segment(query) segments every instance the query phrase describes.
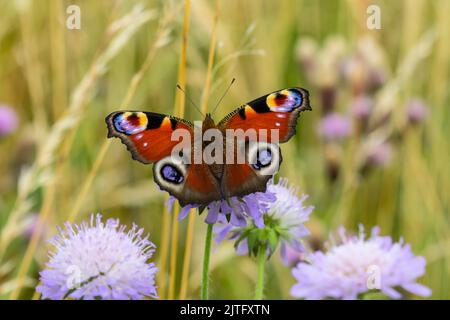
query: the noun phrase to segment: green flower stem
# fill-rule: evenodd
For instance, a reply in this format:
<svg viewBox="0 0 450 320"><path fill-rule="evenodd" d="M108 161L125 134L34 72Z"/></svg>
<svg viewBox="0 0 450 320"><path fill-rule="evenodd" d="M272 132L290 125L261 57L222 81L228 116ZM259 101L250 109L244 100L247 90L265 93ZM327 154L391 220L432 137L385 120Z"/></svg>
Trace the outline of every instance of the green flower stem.
<svg viewBox="0 0 450 320"><path fill-rule="evenodd" d="M264 246L259 248L258 253L257 259L258 267L258 275L256 285L255 296L255 300L261 300L263 299L264 287L264 275L265 271L266 255L266 250Z"/></svg>
<svg viewBox="0 0 450 320"><path fill-rule="evenodd" d="M204 251L203 264L202 278L201 287L201 300L208 300L209 296L209 266L210 262L211 248L213 229L213 224L207 224L207 230L206 234Z"/></svg>

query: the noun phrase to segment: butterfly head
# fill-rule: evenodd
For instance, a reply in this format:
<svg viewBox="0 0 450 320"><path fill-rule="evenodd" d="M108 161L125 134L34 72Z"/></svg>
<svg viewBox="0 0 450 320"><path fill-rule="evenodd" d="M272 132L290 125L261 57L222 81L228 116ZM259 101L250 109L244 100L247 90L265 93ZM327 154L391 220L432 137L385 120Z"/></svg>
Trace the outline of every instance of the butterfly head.
<svg viewBox="0 0 450 320"><path fill-rule="evenodd" d="M216 125L210 113L207 113L203 122L202 127L203 131L204 131L211 128L215 128L216 126Z"/></svg>

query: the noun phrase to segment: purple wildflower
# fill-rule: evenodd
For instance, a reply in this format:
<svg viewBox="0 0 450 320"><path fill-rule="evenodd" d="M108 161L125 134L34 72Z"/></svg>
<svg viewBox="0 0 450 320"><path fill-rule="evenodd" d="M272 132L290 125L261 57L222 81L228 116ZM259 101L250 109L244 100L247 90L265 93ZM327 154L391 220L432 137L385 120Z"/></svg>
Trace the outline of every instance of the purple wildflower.
<svg viewBox="0 0 450 320"><path fill-rule="evenodd" d="M347 118L336 113L331 113L322 118L319 124L318 131L321 136L328 140L340 140L348 136L351 128L349 120Z"/></svg>
<svg viewBox="0 0 450 320"><path fill-rule="evenodd" d="M65 224L65 230L59 228L59 234L52 239L51 243L55 249L51 254L45 270L41 271L40 276L41 284L35 289L42 294L42 298L56 300L68 298L75 299L111 299L115 300L126 299L142 299L146 297L157 297L154 277L157 271L154 263L148 262L154 251L155 245L148 240L148 236L142 237L144 230L134 225L128 232L125 225L120 225L118 219L109 219L103 224L101 214L91 215L90 223L84 222L78 225Z"/></svg>
<svg viewBox="0 0 450 320"><path fill-rule="evenodd" d="M208 214L205 221L210 224L213 224L217 222L219 217L225 218L226 214L230 214L229 222L233 225L243 227L247 225L246 218L251 218L254 223L260 228L264 227L263 214L269 210L269 205L276 200L275 196L269 189L265 192L258 192L247 195L241 198L233 197L227 201L223 200L214 202L208 205Z"/></svg>
<svg viewBox="0 0 450 320"><path fill-rule="evenodd" d="M253 236L252 234L261 232L271 234L277 239L276 243L270 243L266 245L268 254L272 254L278 243L278 239L281 243L281 255L284 261L287 261L286 250L286 246L289 246L298 252L303 252L303 246L299 240L309 234L309 232L304 225L313 209L312 206L305 207L303 203L307 197L305 195L299 198L297 195L297 189L289 185L287 179L281 178L277 184L272 181L268 182L267 192L274 195L276 199L274 202L266 203L267 208L266 212L262 215L264 222L263 226L258 225L256 220L253 220L253 224L250 224L246 227L236 227L231 224L221 220L222 224L215 228L216 236L215 242L219 242L226 238L229 233L231 235L230 239L239 239L236 249L238 254L248 254L249 250L247 238Z"/></svg>
<svg viewBox="0 0 450 320"><path fill-rule="evenodd" d="M372 99L367 96L360 96L356 98L355 99L350 107L352 115L357 119L362 120L366 120L369 116L371 112L373 107L373 103Z"/></svg>
<svg viewBox="0 0 450 320"><path fill-rule="evenodd" d="M392 147L389 143L385 142L374 145L368 152L367 157L367 164L377 167L384 167L388 165L389 164L392 157Z"/></svg>
<svg viewBox="0 0 450 320"><path fill-rule="evenodd" d="M291 295L298 298L315 299L333 298L338 299L356 299L359 295L378 288L383 294L395 299L401 298L401 294L394 288L400 287L414 294L425 297L431 294L430 289L416 282L416 279L424 274L426 262L424 258L413 254L410 247L401 240L395 244L389 236L379 236L379 227L373 228L371 235L367 241L361 225L359 236L351 236L347 235L344 228L340 228L340 236L342 243L331 247L326 253L316 251L308 256L309 263L301 262L291 271L298 282L291 288Z"/></svg>
<svg viewBox="0 0 450 320"><path fill-rule="evenodd" d="M407 114L409 122L413 124L417 124L420 123L426 118L428 110L425 103L421 100L417 99L413 99L415 100L410 101L407 106Z"/></svg>
<svg viewBox="0 0 450 320"><path fill-rule="evenodd" d="M270 203L275 201L275 196L270 192L257 192L241 197L232 197L226 200L214 201L207 205L208 212L204 222L210 224L214 224L219 221L229 221L231 225L243 227L247 226L247 219L250 218L261 228L264 226L263 215L268 209ZM185 219L190 209L197 208L200 206L194 204L190 204L181 208L179 216L179 220ZM176 198L170 197L166 204L170 210Z"/></svg>
<svg viewBox="0 0 450 320"><path fill-rule="evenodd" d="M0 105L0 136L3 136L11 133L16 130L16 129L18 125L18 118L16 112L10 107L6 105Z"/></svg>
<svg viewBox="0 0 450 320"><path fill-rule="evenodd" d="M300 252L291 246L289 245L285 245L285 246L281 248L281 254L282 260L284 264L285 265L289 267L293 267L299 263L299 262L304 260L305 258L306 252Z"/></svg>

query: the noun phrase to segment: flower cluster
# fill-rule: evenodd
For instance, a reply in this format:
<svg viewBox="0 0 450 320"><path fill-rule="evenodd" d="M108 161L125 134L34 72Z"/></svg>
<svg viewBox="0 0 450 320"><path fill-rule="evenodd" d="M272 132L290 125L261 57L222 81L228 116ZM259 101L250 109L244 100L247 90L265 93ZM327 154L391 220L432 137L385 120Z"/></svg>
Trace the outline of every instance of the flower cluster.
<svg viewBox="0 0 450 320"><path fill-rule="evenodd" d="M304 205L307 196L298 196L298 190L282 178L277 182L269 181L266 192L250 195L240 199L232 199L240 203L221 202L208 205L210 211L216 210L205 219L215 220L216 243L228 238L235 241L237 253L270 257L279 246L282 259L287 266L296 263L291 273L298 282L291 288L291 295L296 298L315 299L357 299L368 293L378 291L391 298L397 299L403 297L398 288L423 297L431 295L430 289L416 282L425 272L426 259L412 253L411 248L401 240L394 243L390 236L379 236L379 228L373 228L370 237L366 237L362 225L358 236L347 234L344 228L339 229L339 239L331 242L327 251L308 252L300 241L310 234L305 225L314 207ZM142 299L148 297L157 297L155 282L156 266L148 260L153 256L155 247L135 224L129 231L114 218L102 223L102 216L91 215L91 221L73 225L68 222L50 242L55 247L45 268L40 274L40 284L36 289L44 299ZM230 208L237 204L240 211L235 212Z"/></svg>
<svg viewBox="0 0 450 320"><path fill-rule="evenodd" d="M90 223L84 222L79 225L66 224L64 229L60 229L59 234L52 239L51 243L55 249L51 254L45 270L41 271L40 276L41 283L36 290L42 294L42 298L56 300L69 298L70 299L142 299L146 297L157 297L154 277L157 271L154 263L148 262L155 249L154 244L148 240L148 236L142 237L144 230L134 225L128 232L125 225L120 225L118 220L109 219L104 223L100 214L91 216Z"/></svg>
<svg viewBox="0 0 450 320"><path fill-rule="evenodd" d="M252 219L257 225L261 227L264 225L263 216L268 210L270 204L276 200L276 196L272 192L268 191L266 192L257 192L241 197L232 197L226 200L214 201L208 204L206 207L208 211L205 222L209 224L214 224L219 221L229 221L234 226L238 226L242 227L247 225L247 220ZM197 205L186 205L180 209L179 219L181 220L185 218L191 209L200 207ZM171 196L166 204L168 207L168 211L170 211L176 199Z"/></svg>
<svg viewBox="0 0 450 320"><path fill-rule="evenodd" d="M395 150L394 146L404 136L408 129L423 122L427 115L427 107L425 102L418 98L402 101L402 97L391 90L384 90L393 76L389 70L384 50L373 37L367 36L360 38L356 43L354 47L350 47L342 37L334 36L326 39L321 47L314 39L303 37L299 40L297 48L297 58L301 67L301 72L306 75L308 82L316 87L318 93L321 118L318 124L317 132L324 144L324 153L327 175L331 182L336 181L345 160L344 154L346 138L354 135L353 151L356 156L355 169L362 177L370 169L388 166ZM394 117L397 123L393 124Z"/></svg>
<svg viewBox="0 0 450 320"><path fill-rule="evenodd" d="M302 261L291 271L298 282L291 289L292 296L300 298L313 299L323 299L327 298L340 299L355 299L368 292L375 290L379 290L390 298L399 299L402 295L395 289L398 287L417 295L427 297L432 293L430 289L416 282L416 279L424 274L426 262L424 258L413 254L410 247L402 241L394 243L390 236L379 236L379 228L373 228L370 237L366 239L363 228L360 226L360 234L356 236L347 235L344 228L340 228L340 243L334 245L325 253L319 251L309 254L307 258L308 262Z"/></svg>
<svg viewBox="0 0 450 320"><path fill-rule="evenodd" d="M296 188L289 185L287 179L282 178L276 183L270 180L267 186L267 193L274 195L276 201L265 203L267 210L262 216L263 224L256 220L249 221L245 226L236 226L221 219L219 225L215 227L216 237L215 241L218 243L228 237L231 239L236 239L236 248L238 254L256 254L263 247L269 256L275 251L279 244L281 244L281 255L284 261L287 261L287 247L292 248L298 252L302 252L304 248L299 240L309 234L304 224L308 219L314 207L308 206L304 206L305 196L298 197Z"/></svg>
<svg viewBox="0 0 450 320"><path fill-rule="evenodd" d="M318 130L320 135L324 137L325 139L330 140L340 140L345 138L349 135L351 127L350 121L347 118L336 113L330 113L322 118L319 124Z"/></svg>

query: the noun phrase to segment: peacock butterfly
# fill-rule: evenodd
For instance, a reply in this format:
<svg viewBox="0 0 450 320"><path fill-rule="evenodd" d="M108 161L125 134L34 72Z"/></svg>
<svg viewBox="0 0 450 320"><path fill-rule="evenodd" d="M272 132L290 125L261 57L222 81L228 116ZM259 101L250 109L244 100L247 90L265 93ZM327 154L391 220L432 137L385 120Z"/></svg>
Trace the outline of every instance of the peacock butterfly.
<svg viewBox="0 0 450 320"><path fill-rule="evenodd" d="M241 106L229 114L216 125L210 114L206 115L201 125L196 125L186 120L171 116L151 112L131 111L118 111L110 114L105 118L108 129L108 137L118 137L127 147L134 159L146 164L154 163L153 170L154 179L160 187L178 199L181 205L206 205L213 201L265 191L267 183L281 164L282 158L278 143L286 143L295 133L297 120L301 111L310 110L308 91L302 88L288 88L268 94ZM212 160L204 159L193 161L200 149L211 149L212 139L203 139L212 129L222 134L221 138L215 137L215 148L212 153ZM179 156L174 156L174 151L180 144L179 139L174 139L174 133L182 131L189 135L189 144L183 148ZM226 161L217 160L221 155L225 155ZM240 152L244 155L243 160L238 160ZM230 132L245 132L229 136ZM248 134L256 131L256 135Z"/></svg>

